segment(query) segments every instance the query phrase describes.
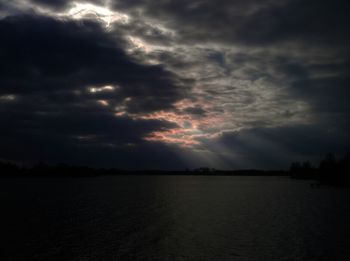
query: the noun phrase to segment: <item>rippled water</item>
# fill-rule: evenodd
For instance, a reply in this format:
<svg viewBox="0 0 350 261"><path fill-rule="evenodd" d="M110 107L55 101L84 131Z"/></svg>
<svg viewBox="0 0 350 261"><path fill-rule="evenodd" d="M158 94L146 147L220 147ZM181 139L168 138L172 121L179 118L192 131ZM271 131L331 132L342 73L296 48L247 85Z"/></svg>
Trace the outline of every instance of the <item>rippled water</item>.
<svg viewBox="0 0 350 261"><path fill-rule="evenodd" d="M119 176L121 177L28 179L0 179L1 227L1 260L256 260L350 260L350 189L331 188L327 187L312 188L309 181L298 181L283 177L224 177L202 176Z"/></svg>

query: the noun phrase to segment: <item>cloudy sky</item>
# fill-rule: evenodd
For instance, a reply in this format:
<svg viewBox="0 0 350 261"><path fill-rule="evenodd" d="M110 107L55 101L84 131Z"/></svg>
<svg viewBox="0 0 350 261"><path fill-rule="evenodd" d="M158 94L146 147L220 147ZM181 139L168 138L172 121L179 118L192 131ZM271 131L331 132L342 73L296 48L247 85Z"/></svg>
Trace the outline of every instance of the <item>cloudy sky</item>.
<svg viewBox="0 0 350 261"><path fill-rule="evenodd" d="M308 159L317 162L327 151L343 155L350 147L350 52L349 17L350 2L346 0L112 0L78 1L56 0L0 0L0 159L27 162L65 163L138 169L147 168L179 169L205 166L224 169L235 168L287 168L291 161Z"/></svg>

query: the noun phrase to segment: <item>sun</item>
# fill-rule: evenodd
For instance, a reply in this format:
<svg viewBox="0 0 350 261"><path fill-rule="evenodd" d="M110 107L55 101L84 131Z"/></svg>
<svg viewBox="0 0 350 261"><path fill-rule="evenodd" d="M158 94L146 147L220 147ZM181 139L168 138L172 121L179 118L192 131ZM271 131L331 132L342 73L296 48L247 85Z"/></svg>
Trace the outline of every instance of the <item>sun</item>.
<svg viewBox="0 0 350 261"><path fill-rule="evenodd" d="M125 24L129 23L130 17L127 15L120 12L112 11L114 10L109 9L107 5L105 6L99 6L89 3L85 3L73 2L70 9L64 13L58 15L61 16L67 16L74 19L81 19L85 18L92 17L103 22L108 29L112 23L116 22L120 23Z"/></svg>

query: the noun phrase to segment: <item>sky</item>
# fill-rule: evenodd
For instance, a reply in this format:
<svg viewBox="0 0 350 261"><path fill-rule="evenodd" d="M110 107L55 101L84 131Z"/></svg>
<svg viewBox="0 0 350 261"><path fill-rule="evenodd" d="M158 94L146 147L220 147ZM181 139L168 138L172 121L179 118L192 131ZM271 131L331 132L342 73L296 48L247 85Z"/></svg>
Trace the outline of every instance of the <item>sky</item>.
<svg viewBox="0 0 350 261"><path fill-rule="evenodd" d="M21 162L65 163L98 167L116 167L130 169L179 169L205 167L224 169L273 169L288 168L291 161L306 160L317 162L329 151L341 156L350 148L350 50L349 17L350 2L346 0L176 0L93 0L89 1L47 0L0 0L0 159Z"/></svg>

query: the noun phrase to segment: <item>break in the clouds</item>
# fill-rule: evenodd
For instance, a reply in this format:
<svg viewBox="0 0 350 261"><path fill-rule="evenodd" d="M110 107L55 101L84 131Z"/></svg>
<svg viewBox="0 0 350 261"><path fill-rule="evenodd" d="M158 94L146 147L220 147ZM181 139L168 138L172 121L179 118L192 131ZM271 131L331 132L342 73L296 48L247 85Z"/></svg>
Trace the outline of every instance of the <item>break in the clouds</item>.
<svg viewBox="0 0 350 261"><path fill-rule="evenodd" d="M304 159L318 160L326 152L344 153L350 143L348 135L350 106L349 100L350 66L348 1L256 0L148 1L144 0L116 1L15 0L0 2L0 85L1 145L0 158L24 161L64 162L128 168L179 168L205 166L220 168L284 168L291 160Z"/></svg>

